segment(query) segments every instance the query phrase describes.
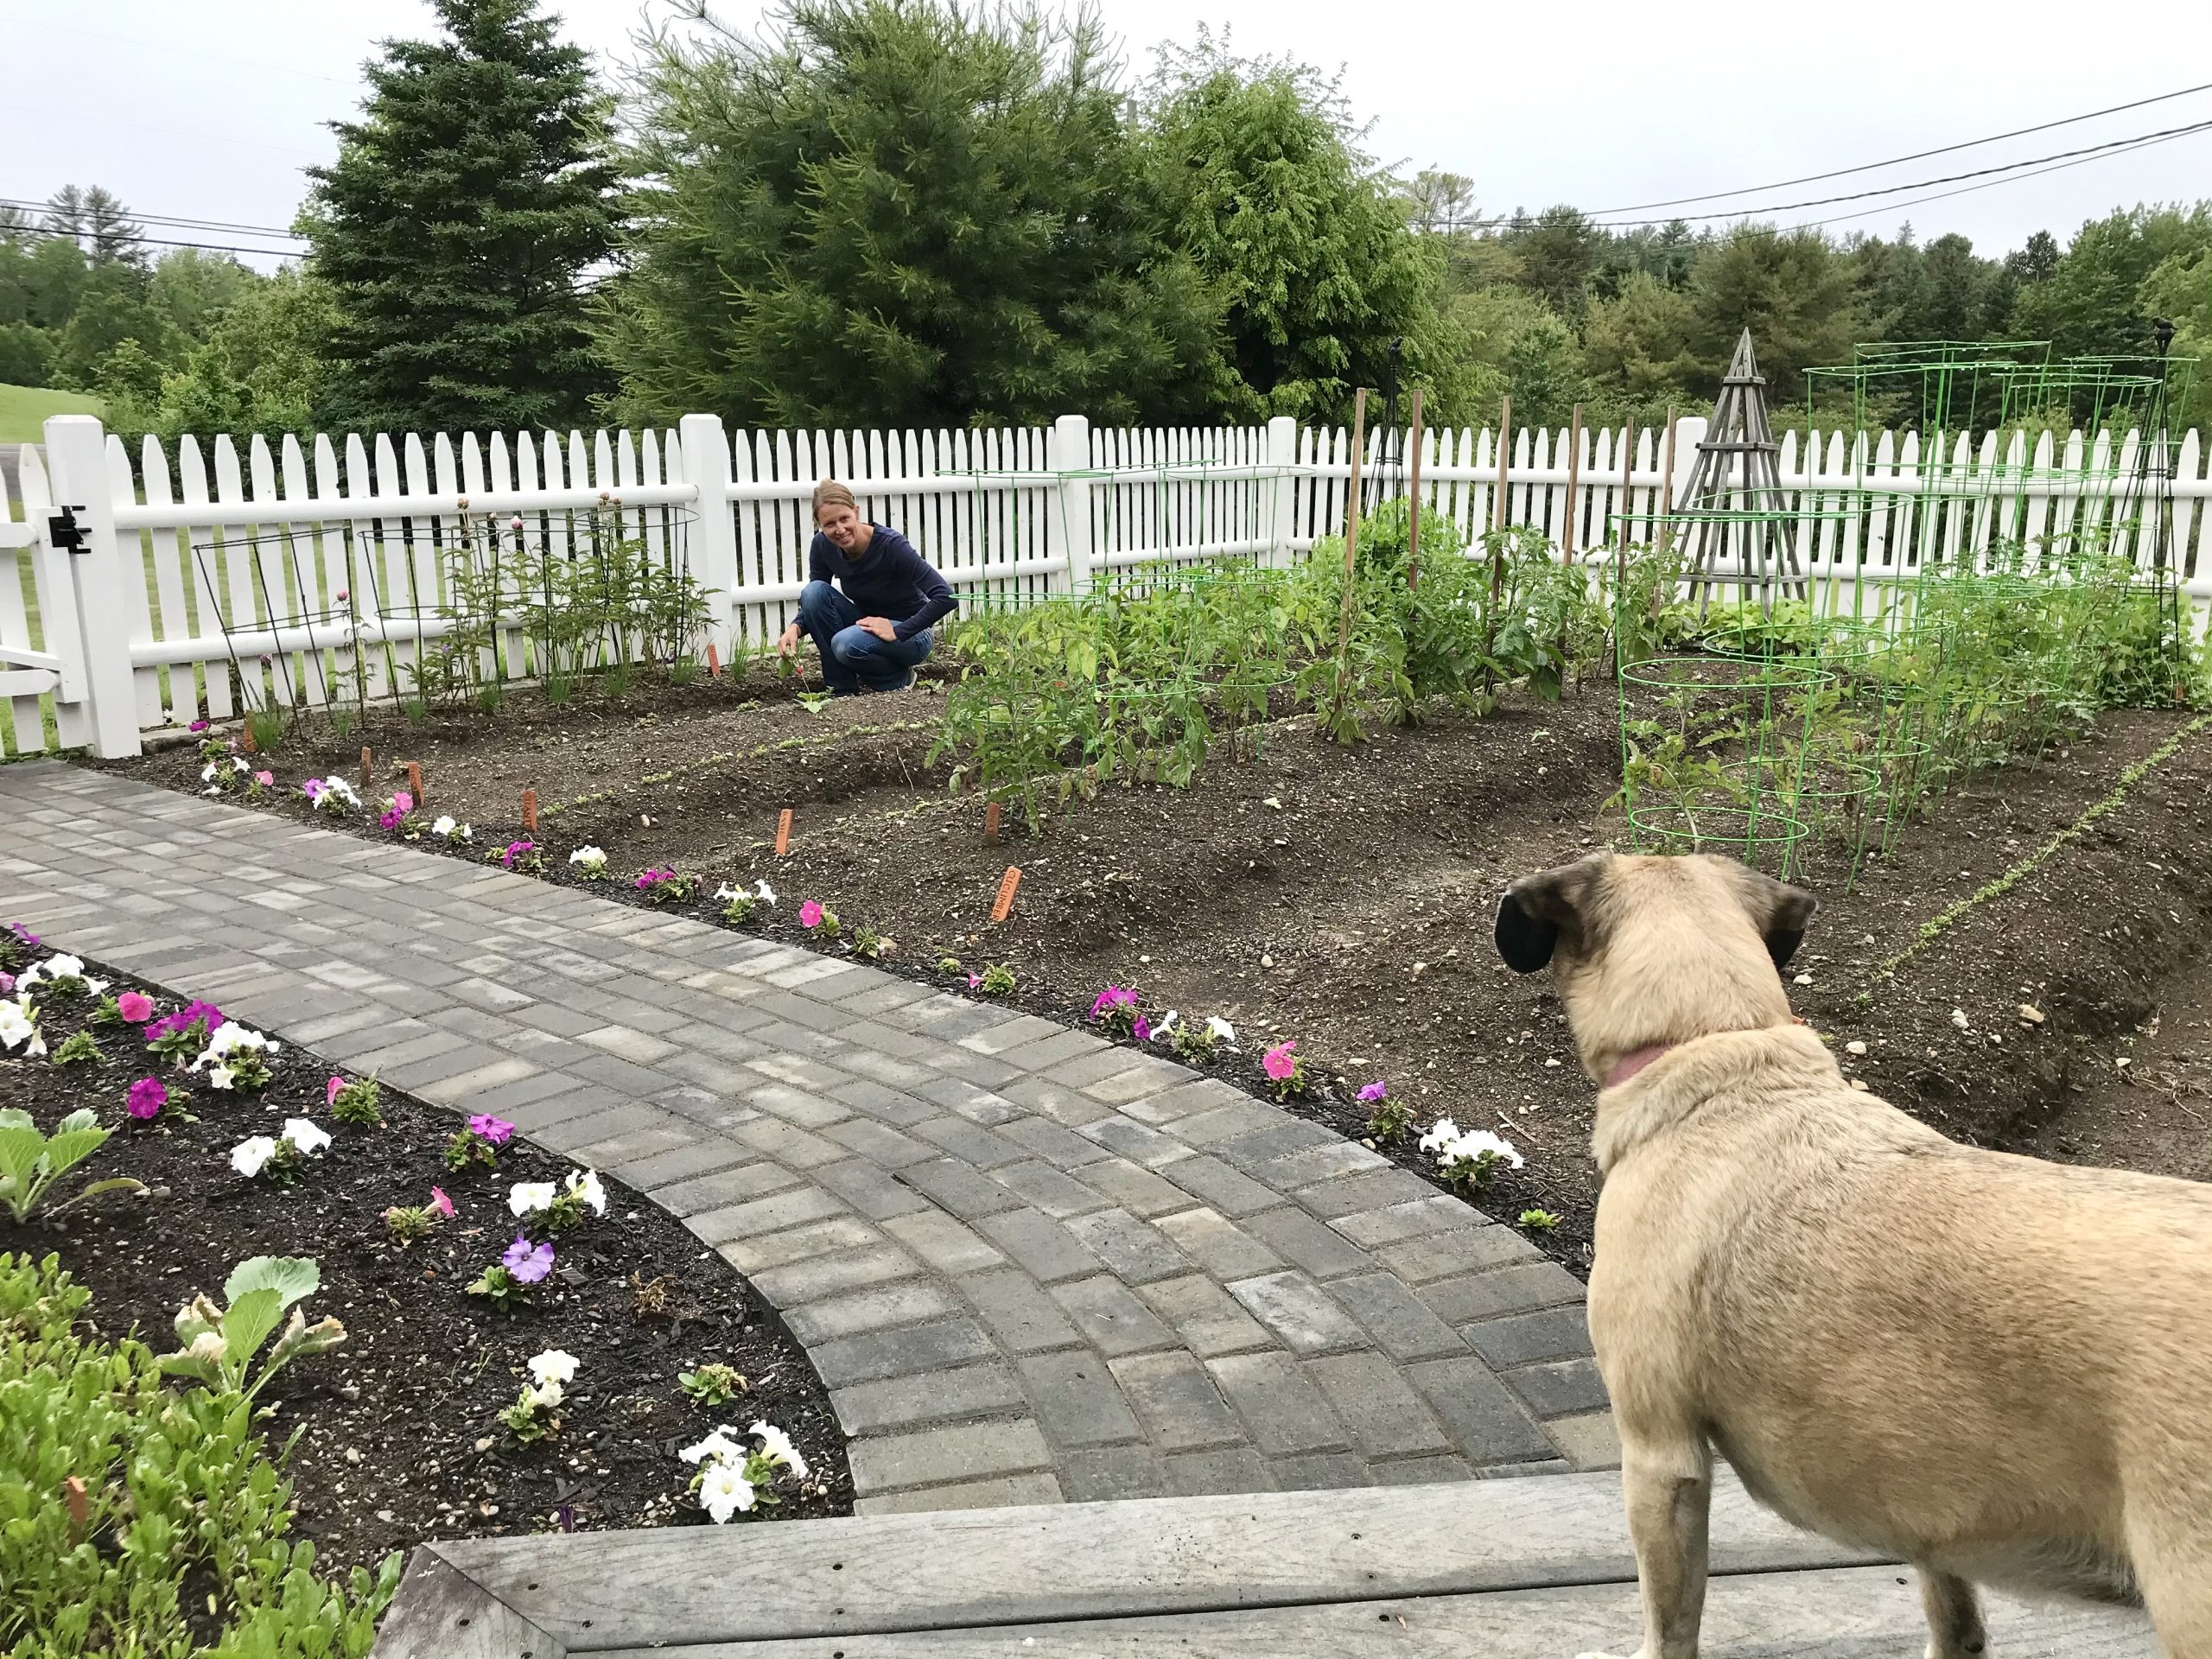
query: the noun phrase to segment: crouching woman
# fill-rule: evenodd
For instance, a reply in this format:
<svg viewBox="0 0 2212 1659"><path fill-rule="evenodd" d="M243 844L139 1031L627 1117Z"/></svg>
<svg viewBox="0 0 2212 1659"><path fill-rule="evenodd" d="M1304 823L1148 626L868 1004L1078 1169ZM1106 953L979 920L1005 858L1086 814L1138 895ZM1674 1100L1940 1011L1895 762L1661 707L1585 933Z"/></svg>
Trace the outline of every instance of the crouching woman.
<svg viewBox="0 0 2212 1659"><path fill-rule="evenodd" d="M947 582L899 531L862 518L851 489L837 480L823 480L813 492L813 511L817 530L810 545L808 582L799 598L798 616L776 641L779 653L793 655L802 633L810 638L820 654L823 680L834 695L904 690L915 683L915 668L933 648L931 625L955 609L958 601Z"/></svg>

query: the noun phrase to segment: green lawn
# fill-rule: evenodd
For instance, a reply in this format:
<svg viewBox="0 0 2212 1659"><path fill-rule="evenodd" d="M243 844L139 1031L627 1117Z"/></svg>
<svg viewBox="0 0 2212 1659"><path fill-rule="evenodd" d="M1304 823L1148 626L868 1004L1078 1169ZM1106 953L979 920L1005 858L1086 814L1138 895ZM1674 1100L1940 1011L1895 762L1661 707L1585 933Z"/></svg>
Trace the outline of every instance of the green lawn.
<svg viewBox="0 0 2212 1659"><path fill-rule="evenodd" d="M0 444L42 442L42 423L48 416L61 413L101 413L100 400L93 395L39 388L0 385Z"/></svg>

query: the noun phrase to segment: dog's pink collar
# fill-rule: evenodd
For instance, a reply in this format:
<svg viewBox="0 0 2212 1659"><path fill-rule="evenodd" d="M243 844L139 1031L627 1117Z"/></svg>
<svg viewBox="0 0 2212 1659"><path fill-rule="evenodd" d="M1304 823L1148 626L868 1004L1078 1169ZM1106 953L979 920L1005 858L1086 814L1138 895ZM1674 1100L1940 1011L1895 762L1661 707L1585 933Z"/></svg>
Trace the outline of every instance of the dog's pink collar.
<svg viewBox="0 0 2212 1659"><path fill-rule="evenodd" d="M1602 1087L1610 1088L1624 1084L1672 1049L1673 1044L1654 1044L1632 1051L1622 1058L1609 1072Z"/></svg>

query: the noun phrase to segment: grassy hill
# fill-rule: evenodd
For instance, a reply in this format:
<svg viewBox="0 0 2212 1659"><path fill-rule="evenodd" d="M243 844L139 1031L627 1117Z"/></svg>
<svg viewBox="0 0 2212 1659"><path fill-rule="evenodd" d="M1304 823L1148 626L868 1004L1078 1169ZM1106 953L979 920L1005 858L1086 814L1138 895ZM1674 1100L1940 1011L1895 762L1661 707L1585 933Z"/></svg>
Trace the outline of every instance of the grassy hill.
<svg viewBox="0 0 2212 1659"><path fill-rule="evenodd" d="M60 413L101 413L100 400L93 395L46 389L0 385L0 443L36 442L42 440L42 423L48 416Z"/></svg>

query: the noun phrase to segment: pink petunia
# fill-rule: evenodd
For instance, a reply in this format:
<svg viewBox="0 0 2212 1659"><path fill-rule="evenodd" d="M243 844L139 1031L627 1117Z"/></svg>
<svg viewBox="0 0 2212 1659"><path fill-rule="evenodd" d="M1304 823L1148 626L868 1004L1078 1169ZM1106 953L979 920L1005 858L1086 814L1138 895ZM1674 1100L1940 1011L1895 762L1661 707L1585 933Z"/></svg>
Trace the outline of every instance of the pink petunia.
<svg viewBox="0 0 2212 1659"><path fill-rule="evenodd" d="M264 788L274 786L275 780L272 772L264 770L253 772L253 782Z"/></svg>
<svg viewBox="0 0 2212 1659"><path fill-rule="evenodd" d="M1263 1071L1269 1078L1278 1082L1288 1081L1294 1075L1297 1063L1294 1054L1295 1040L1287 1040L1265 1051L1262 1059Z"/></svg>
<svg viewBox="0 0 2212 1659"><path fill-rule="evenodd" d="M469 1118L467 1126L469 1130L493 1146L505 1146L514 1134L514 1125L487 1114L476 1114Z"/></svg>
<svg viewBox="0 0 2212 1659"><path fill-rule="evenodd" d="M810 930L818 926L823 919L823 909L818 902L810 899L802 904L798 915L803 925Z"/></svg>
<svg viewBox="0 0 2212 1659"><path fill-rule="evenodd" d="M968 976L968 987L972 990L978 988L982 982L982 976L971 973Z"/></svg>
<svg viewBox="0 0 2212 1659"><path fill-rule="evenodd" d="M449 1197L441 1187L433 1185L431 1188L431 1207L443 1217L451 1218L456 1214L455 1207Z"/></svg>
<svg viewBox="0 0 2212 1659"><path fill-rule="evenodd" d="M168 1101L168 1092L163 1084L156 1077L147 1077L137 1079L131 1084L128 1092L126 1109L130 1116L142 1120L150 1120L157 1116Z"/></svg>
<svg viewBox="0 0 2212 1659"><path fill-rule="evenodd" d="M1149 1042L1153 1033L1153 1027L1148 1019L1140 1014L1134 1022L1131 1034L1137 1042Z"/></svg>
<svg viewBox="0 0 2212 1659"><path fill-rule="evenodd" d="M1358 1090L1357 1098L1362 1103L1372 1104L1384 1100L1388 1094L1387 1083L1379 1078Z"/></svg>
<svg viewBox="0 0 2212 1659"><path fill-rule="evenodd" d="M403 791L396 792L393 798L393 804L399 812L404 814L412 811L414 805L413 798L410 792Z"/></svg>
<svg viewBox="0 0 2212 1659"><path fill-rule="evenodd" d="M205 719L197 719L189 723L188 729L191 733L195 734L203 733L210 729L210 722Z"/></svg>
<svg viewBox="0 0 2212 1659"><path fill-rule="evenodd" d="M334 1105L337 1096L346 1086L344 1078L335 1074L328 1078L326 1090L326 1108Z"/></svg>
<svg viewBox="0 0 2212 1659"><path fill-rule="evenodd" d="M133 991L125 991L118 995L117 1001L118 1012L123 1020L133 1024L143 1024L152 1018L154 1007L151 999L143 994Z"/></svg>

